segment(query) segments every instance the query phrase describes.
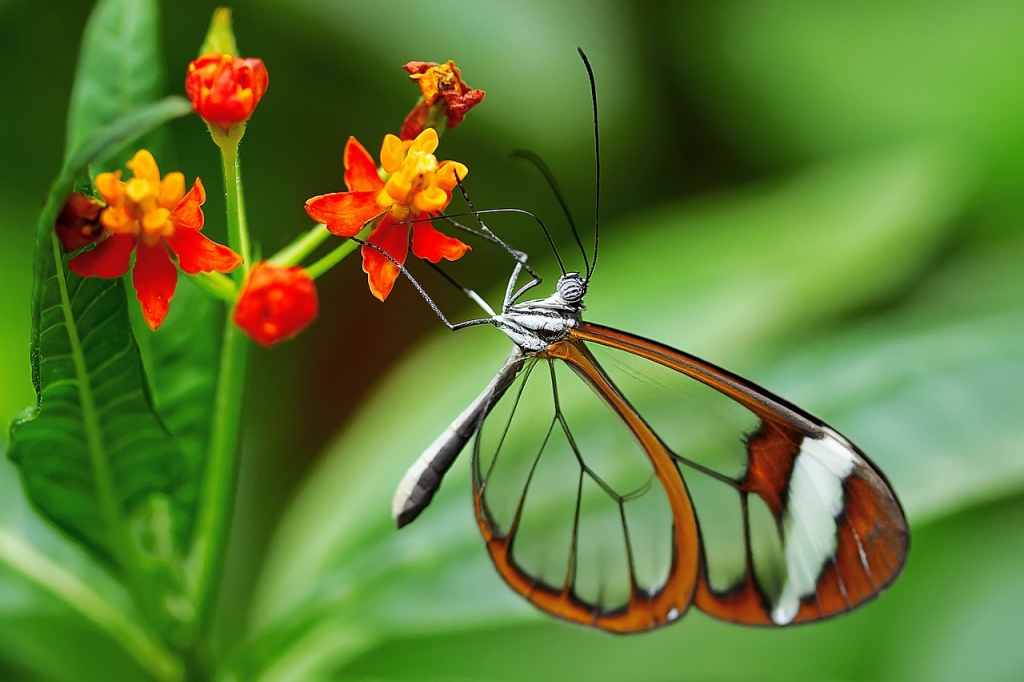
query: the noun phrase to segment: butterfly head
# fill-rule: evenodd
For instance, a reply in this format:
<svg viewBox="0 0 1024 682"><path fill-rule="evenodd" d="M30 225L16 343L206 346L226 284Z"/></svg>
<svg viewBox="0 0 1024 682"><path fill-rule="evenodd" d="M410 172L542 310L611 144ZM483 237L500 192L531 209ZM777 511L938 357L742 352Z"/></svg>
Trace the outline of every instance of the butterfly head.
<svg viewBox="0 0 1024 682"><path fill-rule="evenodd" d="M579 272L569 272L560 277L556 286L557 294L568 304L573 305L580 304L586 293L587 281Z"/></svg>

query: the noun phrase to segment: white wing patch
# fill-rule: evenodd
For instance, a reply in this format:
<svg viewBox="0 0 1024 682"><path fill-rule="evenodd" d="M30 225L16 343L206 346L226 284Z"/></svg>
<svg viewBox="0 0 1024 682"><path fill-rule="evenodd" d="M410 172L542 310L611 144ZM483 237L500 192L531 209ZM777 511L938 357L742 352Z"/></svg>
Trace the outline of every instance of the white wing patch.
<svg viewBox="0 0 1024 682"><path fill-rule="evenodd" d="M815 594L817 581L827 560L834 555L837 547L837 517L842 511L844 503L843 482L853 472L857 456L841 435L825 427L823 436L817 439L805 438L795 462L790 480L783 526L784 552L787 576L772 613L772 619L776 624L783 625L791 622L798 612L801 598Z"/></svg>

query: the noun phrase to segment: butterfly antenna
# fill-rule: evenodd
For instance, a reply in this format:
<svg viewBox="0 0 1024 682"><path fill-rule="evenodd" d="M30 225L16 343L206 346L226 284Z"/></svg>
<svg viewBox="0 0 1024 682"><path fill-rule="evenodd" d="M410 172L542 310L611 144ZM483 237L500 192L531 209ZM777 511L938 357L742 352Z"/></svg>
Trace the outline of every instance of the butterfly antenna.
<svg viewBox="0 0 1024 682"><path fill-rule="evenodd" d="M525 159L534 165L544 177L560 206L582 255L586 271L589 275L590 269L586 252L584 248L576 225L566 200L553 174L550 169L540 156L530 150L518 149L511 153L512 157ZM561 267L562 261L552 242L552 248ZM562 266L562 274L566 272Z"/></svg>
<svg viewBox="0 0 1024 682"><path fill-rule="evenodd" d="M594 131L595 167L596 178L595 183L595 216L593 257L587 272L588 281L595 268L598 256L600 214L600 201L601 193L600 189L601 177L600 149L597 94L595 76L591 65L583 49L578 47L578 52L586 68L590 84L592 100Z"/></svg>
<svg viewBox="0 0 1024 682"><path fill-rule="evenodd" d="M529 216L538 224L545 236L557 260L562 273L566 272L563 262L558 252L550 232L542 220L528 211L521 209L494 209L478 211L469 197L460 178L456 175L457 182L463 198L482 231L490 239L504 248L518 260L534 278L540 279L525 265L525 253L514 250L493 233L480 219L480 215L491 213L517 213Z"/></svg>

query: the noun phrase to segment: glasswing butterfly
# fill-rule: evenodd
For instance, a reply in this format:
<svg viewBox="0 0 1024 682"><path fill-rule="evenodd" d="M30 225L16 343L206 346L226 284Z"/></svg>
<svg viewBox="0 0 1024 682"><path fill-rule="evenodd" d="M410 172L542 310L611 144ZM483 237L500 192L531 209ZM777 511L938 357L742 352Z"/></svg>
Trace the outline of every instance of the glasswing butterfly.
<svg viewBox="0 0 1024 682"><path fill-rule="evenodd" d="M490 316L452 325L403 266L402 271L450 329L490 323L513 340L512 353L486 388L423 453L400 482L393 501L393 515L400 528L424 511L458 454L472 440L472 492L476 520L495 568L508 585L534 605L558 618L618 633L645 631L679 619L692 604L716 618L744 624L780 626L823 619L849 611L874 598L899 576L908 552L909 534L904 512L884 476L854 444L818 418L740 376L655 341L583 320L584 297L598 257L596 227L593 257L589 261L570 218L585 264L584 273L563 271L553 294L543 299L522 300L541 279L526 265L526 256L504 244L479 220L483 212L469 206L485 237L506 249L517 261L499 314L471 290L464 289ZM595 81L590 65L581 50L593 94L599 214L600 170ZM533 279L516 289L524 269Z"/></svg>

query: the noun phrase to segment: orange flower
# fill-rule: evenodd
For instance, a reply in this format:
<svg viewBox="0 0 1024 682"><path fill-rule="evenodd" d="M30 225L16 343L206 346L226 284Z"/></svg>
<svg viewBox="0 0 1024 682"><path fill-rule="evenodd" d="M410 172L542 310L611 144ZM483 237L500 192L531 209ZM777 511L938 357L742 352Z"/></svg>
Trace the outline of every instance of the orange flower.
<svg viewBox="0 0 1024 682"><path fill-rule="evenodd" d="M305 269L300 267L283 267L264 261L255 265L250 272L236 306L233 317L234 322L257 342L266 347L296 335L314 321L318 312L318 299L314 282Z"/></svg>
<svg viewBox="0 0 1024 682"><path fill-rule="evenodd" d="M159 327L166 315L176 286L177 269L171 259L168 249L175 254L181 269L190 274L213 271L230 272L242 262L241 257L230 249L208 239L200 233L204 222L201 206L205 200L205 192L198 177L186 196L184 178L181 172L168 173L162 180L155 160L148 150L139 150L128 164L134 176L126 182L121 180L121 171L98 174L95 186L108 205L100 215L99 220L107 237L93 248L71 259L68 267L82 277L117 278L127 273L133 251L136 257L131 277L147 324L153 329Z"/></svg>
<svg viewBox="0 0 1024 682"><path fill-rule="evenodd" d="M206 122L217 125L226 130L233 124L247 121L268 87L269 77L262 60L254 58L242 58L220 53L207 53L189 63L185 84L187 95L191 101L194 109Z"/></svg>
<svg viewBox="0 0 1024 682"><path fill-rule="evenodd" d="M470 248L457 239L440 234L426 219L443 211L451 201L451 191L469 172L463 164L452 161L438 161L434 155L439 139L435 130L427 128L414 140L403 141L390 133L385 137L380 154L381 165L388 180L383 180L369 153L354 137L349 139L344 151L345 182L350 191L316 196L306 201L306 211L316 222L325 223L330 231L342 237L353 237L369 221L384 214L367 241L390 254L399 263L405 263L412 229L412 251L418 257L437 263L443 258L454 262ZM382 301L387 298L400 271L394 263L376 249L364 246L362 250L363 269L367 274L371 292Z"/></svg>
<svg viewBox="0 0 1024 682"><path fill-rule="evenodd" d="M422 99L405 119L399 136L404 140L415 139L430 122L434 113L439 110L447 120L446 127L453 128L460 124L466 112L484 99L485 92L471 88L463 82L460 70L451 59L442 65L431 62L409 62L402 67L410 73L410 78L418 83L421 89Z"/></svg>

